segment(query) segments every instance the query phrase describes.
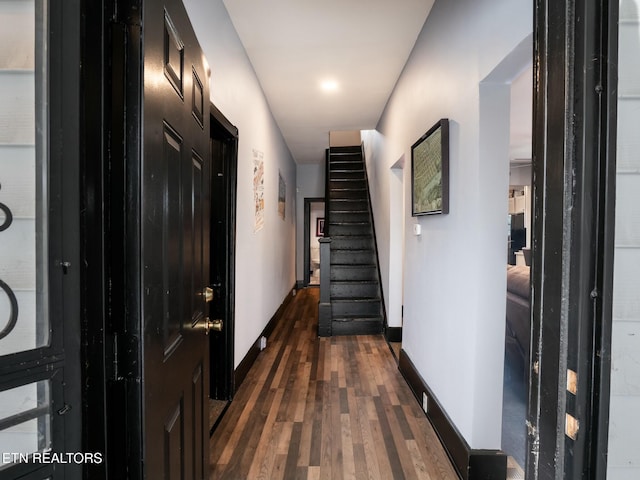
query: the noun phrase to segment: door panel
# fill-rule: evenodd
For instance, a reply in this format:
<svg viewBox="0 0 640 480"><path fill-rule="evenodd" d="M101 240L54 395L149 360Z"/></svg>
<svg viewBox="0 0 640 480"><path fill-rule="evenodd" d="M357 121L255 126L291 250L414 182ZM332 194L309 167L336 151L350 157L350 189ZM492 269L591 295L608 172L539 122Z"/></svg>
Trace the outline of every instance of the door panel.
<svg viewBox="0 0 640 480"><path fill-rule="evenodd" d="M143 389L142 407L144 478L191 479L208 477L208 462L204 458L209 449L206 432L205 397L208 387L209 350L204 328L208 307L203 294L209 267L203 262L203 252L209 249L209 215L207 204L210 196L208 178L210 169L209 142L209 119L203 113L203 99L208 97L208 68L181 1L170 0L165 3L146 1L143 10L144 77L142 125L143 139L140 176L141 314L143 331L142 366Z"/></svg>

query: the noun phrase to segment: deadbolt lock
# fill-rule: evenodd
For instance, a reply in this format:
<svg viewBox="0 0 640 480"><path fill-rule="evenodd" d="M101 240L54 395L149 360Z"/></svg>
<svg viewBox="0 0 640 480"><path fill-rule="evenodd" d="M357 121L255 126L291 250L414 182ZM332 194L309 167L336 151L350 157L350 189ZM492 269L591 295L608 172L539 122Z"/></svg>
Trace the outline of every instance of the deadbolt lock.
<svg viewBox="0 0 640 480"><path fill-rule="evenodd" d="M220 319L214 319L212 320L206 317L205 322L205 332L208 336L210 330L221 332L223 328L223 321Z"/></svg>
<svg viewBox="0 0 640 480"><path fill-rule="evenodd" d="M203 293L204 297L206 302L210 302L213 301L214 297L214 293L212 288L208 287L205 287Z"/></svg>

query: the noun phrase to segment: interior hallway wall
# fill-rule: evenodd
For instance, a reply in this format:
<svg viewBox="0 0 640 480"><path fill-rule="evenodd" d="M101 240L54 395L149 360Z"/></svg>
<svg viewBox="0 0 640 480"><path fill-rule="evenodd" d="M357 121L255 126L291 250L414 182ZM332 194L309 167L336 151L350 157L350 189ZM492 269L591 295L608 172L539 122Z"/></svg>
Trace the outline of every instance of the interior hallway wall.
<svg viewBox="0 0 640 480"><path fill-rule="evenodd" d="M481 153L480 82L532 32L533 11L530 0L437 0L390 98L374 134L365 139L369 166L369 176L381 262L390 256L389 224L389 176L393 165L404 156L408 162L404 169L405 201L405 252L403 348L471 448L500 449L501 424L506 266L505 244L507 192L492 193L492 164L487 164ZM411 145L441 118L450 118L450 214L410 218L411 206ZM389 270L382 266L383 288L390 289ZM413 236L413 223L421 224L423 235ZM504 176L508 170L508 158L489 160L504 162Z"/></svg>
<svg viewBox="0 0 640 480"><path fill-rule="evenodd" d="M234 367L238 366L295 283L296 221L296 165L271 112L255 73L224 6L222 0L183 0L197 36L211 68L211 101L239 130L236 246L235 355ZM262 151L264 162L264 189L265 195L264 228L254 232L255 212L253 192L253 150ZM279 172L286 183L286 208L284 221L278 214L278 198Z"/></svg>

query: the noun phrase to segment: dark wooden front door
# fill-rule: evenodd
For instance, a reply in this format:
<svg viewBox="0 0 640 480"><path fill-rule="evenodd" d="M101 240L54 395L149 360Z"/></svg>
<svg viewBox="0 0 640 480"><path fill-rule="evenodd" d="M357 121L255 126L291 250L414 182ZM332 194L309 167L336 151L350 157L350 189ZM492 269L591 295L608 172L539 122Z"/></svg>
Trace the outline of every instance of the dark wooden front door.
<svg viewBox="0 0 640 480"><path fill-rule="evenodd" d="M208 283L210 179L209 128L208 98L209 70L181 0L167 0L163 2L145 1L142 10L141 50L143 54L141 126L142 137L139 178L140 223L139 228L140 262L139 266L142 379L141 401L143 476L149 479L208 479L208 411L209 351L206 330L208 307L205 289Z"/></svg>

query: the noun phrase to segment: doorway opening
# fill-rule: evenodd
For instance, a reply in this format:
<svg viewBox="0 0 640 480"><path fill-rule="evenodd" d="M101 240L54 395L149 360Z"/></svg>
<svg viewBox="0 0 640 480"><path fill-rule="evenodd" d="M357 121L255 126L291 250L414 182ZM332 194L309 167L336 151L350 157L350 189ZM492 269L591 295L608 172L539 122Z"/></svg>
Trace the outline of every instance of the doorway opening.
<svg viewBox="0 0 640 480"><path fill-rule="evenodd" d="M402 346L404 280L404 248L405 240L404 235L405 227L404 220L405 216L404 205L404 176L405 158L404 153L390 168L391 174L389 178L389 210L390 214L389 235L390 250L389 255L389 275L390 279L388 297L387 324L387 339L397 362L399 359Z"/></svg>
<svg viewBox="0 0 640 480"><path fill-rule="evenodd" d="M495 311L504 319L498 324L504 333L503 381L501 417L502 421L501 448L508 456L508 478L523 478L527 445L526 428L528 389L529 351L531 323L530 306L530 273L528 263L531 241L531 174L533 73L532 68L532 36L528 36L508 55L480 85L481 149L483 153L483 169L488 174L485 181L491 183L493 191L486 193L500 210L500 216L486 215L492 221L486 227L498 229L497 235L491 233L491 241L503 244L504 257L493 259L490 268L505 268L505 284L495 287L502 289L506 303L505 310ZM500 224L494 224L495 219L500 220Z"/></svg>
<svg viewBox="0 0 640 480"><path fill-rule="evenodd" d="M324 236L325 198L304 198L304 286L320 286L320 260L319 239Z"/></svg>
<svg viewBox="0 0 640 480"><path fill-rule="evenodd" d="M531 62L510 84L509 157L508 230L505 348L503 391L502 430L502 448L517 464L517 469L524 469L526 456L526 424L530 354L531 309L530 304L530 285L532 205L531 199L532 179L531 154L532 136L532 104L533 66Z"/></svg>

